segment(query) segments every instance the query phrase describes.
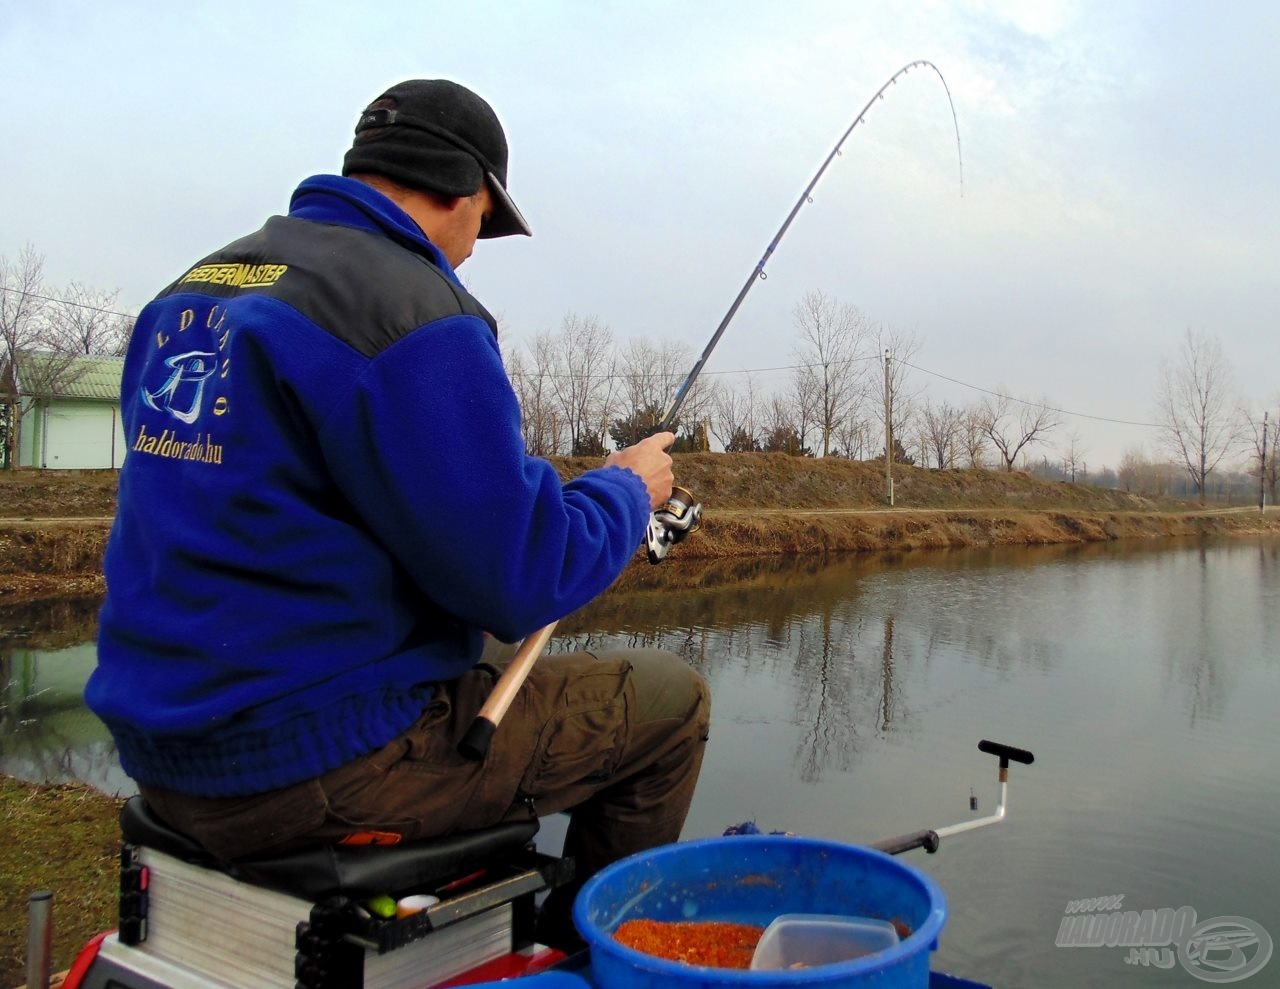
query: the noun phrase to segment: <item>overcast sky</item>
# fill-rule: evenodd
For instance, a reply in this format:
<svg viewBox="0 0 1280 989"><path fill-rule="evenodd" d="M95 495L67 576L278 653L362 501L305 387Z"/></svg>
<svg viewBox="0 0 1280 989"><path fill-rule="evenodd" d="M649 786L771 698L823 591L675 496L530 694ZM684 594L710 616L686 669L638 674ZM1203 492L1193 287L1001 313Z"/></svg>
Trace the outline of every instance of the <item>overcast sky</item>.
<svg viewBox="0 0 1280 989"><path fill-rule="evenodd" d="M481 243L459 274L503 323L507 348L573 314L598 316L617 336L682 340L699 353L785 216L840 135L879 87L909 61L932 60L951 88L963 151L963 196L952 115L938 75L917 70L900 79L848 140L717 348L708 372L775 368L795 363L792 309L806 292L817 289L920 341L910 385L932 399L968 405L987 389L1050 402L1072 414L1043 453L1057 460L1070 432L1079 432L1089 465L1114 464L1129 447L1155 452L1156 430L1099 420L1152 421L1159 360L1174 358L1187 327L1217 335L1232 366L1242 405L1280 408L1280 5L1270 0L1002 3L998 2L464 3L29 2L0 0L0 101L5 137L0 159L0 254L12 259L29 242L45 255L47 280L119 290L120 306L134 311L197 259L283 210L301 178L338 169L359 109L393 83L411 77L454 77L494 104L512 144L509 187L536 235ZM761 372L758 388L782 387L786 372Z"/></svg>

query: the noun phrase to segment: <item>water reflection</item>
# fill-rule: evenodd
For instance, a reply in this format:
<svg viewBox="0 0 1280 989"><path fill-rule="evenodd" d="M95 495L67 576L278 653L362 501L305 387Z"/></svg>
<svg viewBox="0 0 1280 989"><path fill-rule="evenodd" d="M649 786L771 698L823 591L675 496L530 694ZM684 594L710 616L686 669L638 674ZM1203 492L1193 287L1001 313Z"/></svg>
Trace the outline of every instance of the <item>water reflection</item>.
<svg viewBox="0 0 1280 989"><path fill-rule="evenodd" d="M826 769L847 772L871 741L910 735L922 716L955 692L939 698L913 685L950 680L957 657L1003 677L1058 670L1071 643L1085 634L1104 645L1106 663L1124 664L1134 635L1158 641L1159 691L1174 695L1190 726L1223 718L1237 679L1231 653L1253 634L1272 642L1280 631L1280 592L1276 585L1280 551L1274 540L1193 546L1150 542L821 558L670 562L639 574L635 589L607 596L561 621L552 650L654 646L674 650L713 681L733 676L786 701L779 707L794 730L794 768L804 782L818 782ZM80 691L92 663L99 600L68 599L0 610L0 770L30 778L109 778L113 755L105 729L83 709ZM741 723L768 717L748 703L726 714Z"/></svg>
<svg viewBox="0 0 1280 989"><path fill-rule="evenodd" d="M729 722L754 724L781 717L793 728L791 769L803 783L817 783L827 771L848 772L864 750L883 740L908 741L932 703L925 702L920 712L913 703L912 682L926 680L934 663L947 664L956 653L1002 675L1024 667L1052 668L1061 649L1034 624L1011 619L1034 609L1016 593L1028 565L1027 551L1014 549L959 553L947 552L815 560L771 559L715 565L696 570L697 591L674 586L600 600L562 622L554 648L563 650L651 645L676 651L713 681L744 677L774 698L786 698L773 712L759 697L735 698ZM1065 561L1064 574L1075 574L1081 561L1106 557L1091 547L1054 547L1032 553L1037 569L1048 572Z"/></svg>
<svg viewBox="0 0 1280 989"><path fill-rule="evenodd" d="M83 706L82 688L95 661L94 639L100 601L91 597L45 601L0 609L0 771L22 779L41 781L83 780L109 792L133 792L133 784L120 772L113 742L102 723Z"/></svg>

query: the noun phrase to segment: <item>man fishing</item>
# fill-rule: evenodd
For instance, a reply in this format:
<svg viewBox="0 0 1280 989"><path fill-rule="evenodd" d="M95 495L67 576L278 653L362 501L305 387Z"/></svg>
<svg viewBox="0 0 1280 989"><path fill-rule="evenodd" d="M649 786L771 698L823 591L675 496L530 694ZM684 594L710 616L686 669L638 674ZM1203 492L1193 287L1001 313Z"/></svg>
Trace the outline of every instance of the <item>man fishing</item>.
<svg viewBox="0 0 1280 989"><path fill-rule="evenodd" d="M493 686L500 647L583 606L615 580L641 543L651 511L666 502L674 484L667 431L608 456L603 466L562 485L551 464L525 455L516 400L501 363L495 321L454 274L479 240L531 232L507 190L509 148L491 106L464 86L443 80L414 80L395 85L363 111L340 175L309 177L293 193L288 214L194 264L141 312L132 338L122 382L122 411L129 452L120 477L118 512L106 552L98 666L86 687L87 702L112 731L123 765L157 815L225 860L319 843L411 841L572 808L565 852L577 860L579 882L620 856L678 839L699 772L710 714L706 685L678 656L655 650L547 656L538 661L479 762L458 755L457 745ZM539 928L540 941L569 949L578 944L568 916L576 884L551 895Z"/></svg>

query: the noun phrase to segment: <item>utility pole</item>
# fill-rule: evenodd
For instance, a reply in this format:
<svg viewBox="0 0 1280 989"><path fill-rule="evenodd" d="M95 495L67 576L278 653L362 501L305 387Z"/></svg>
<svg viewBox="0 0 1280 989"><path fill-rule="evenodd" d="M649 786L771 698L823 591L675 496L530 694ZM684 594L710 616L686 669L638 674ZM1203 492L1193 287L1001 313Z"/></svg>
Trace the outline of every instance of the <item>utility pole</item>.
<svg viewBox="0 0 1280 989"><path fill-rule="evenodd" d="M894 497L892 473L893 446L892 427L892 407L891 376L890 372L891 356L890 351L887 347L884 352L884 393L885 415L885 452L887 497L889 506L894 506Z"/></svg>
<svg viewBox="0 0 1280 989"><path fill-rule="evenodd" d="M1265 513L1266 477L1267 438L1268 426L1268 412L1264 411L1260 457L1260 499L1259 503L1260 513Z"/></svg>

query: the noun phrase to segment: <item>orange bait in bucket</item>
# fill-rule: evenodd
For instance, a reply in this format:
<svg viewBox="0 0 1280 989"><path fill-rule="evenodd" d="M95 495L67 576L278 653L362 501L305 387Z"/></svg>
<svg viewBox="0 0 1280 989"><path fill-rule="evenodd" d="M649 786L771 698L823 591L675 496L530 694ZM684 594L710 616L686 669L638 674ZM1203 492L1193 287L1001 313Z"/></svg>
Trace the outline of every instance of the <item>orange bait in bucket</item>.
<svg viewBox="0 0 1280 989"><path fill-rule="evenodd" d="M763 933L763 928L755 925L707 921L679 921L667 922L640 919L623 922L612 935L620 943L635 950L661 958L691 965L748 970L757 944Z"/></svg>

